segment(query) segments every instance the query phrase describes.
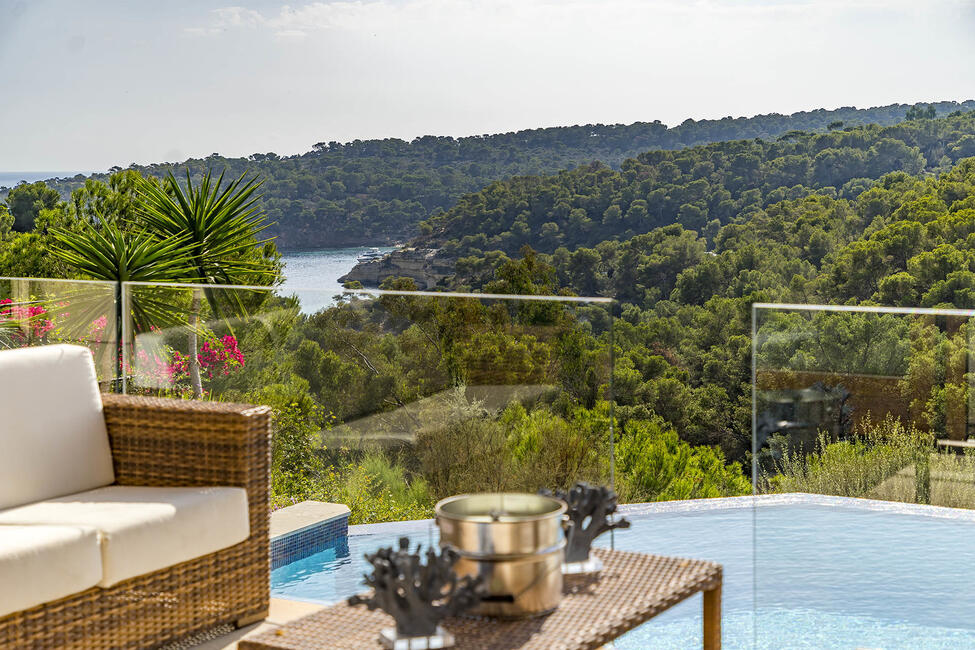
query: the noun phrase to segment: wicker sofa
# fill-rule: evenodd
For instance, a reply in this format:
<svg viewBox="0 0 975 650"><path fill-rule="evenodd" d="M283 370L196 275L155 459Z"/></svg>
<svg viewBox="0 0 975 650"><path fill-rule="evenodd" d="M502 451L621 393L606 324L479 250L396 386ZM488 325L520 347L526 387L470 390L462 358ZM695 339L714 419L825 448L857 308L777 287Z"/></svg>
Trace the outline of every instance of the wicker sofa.
<svg viewBox="0 0 975 650"><path fill-rule="evenodd" d="M225 623L244 625L266 617L269 602L268 493L270 415L268 407L99 394L90 353L78 346L47 346L39 348L0 352L0 648L154 648Z"/></svg>

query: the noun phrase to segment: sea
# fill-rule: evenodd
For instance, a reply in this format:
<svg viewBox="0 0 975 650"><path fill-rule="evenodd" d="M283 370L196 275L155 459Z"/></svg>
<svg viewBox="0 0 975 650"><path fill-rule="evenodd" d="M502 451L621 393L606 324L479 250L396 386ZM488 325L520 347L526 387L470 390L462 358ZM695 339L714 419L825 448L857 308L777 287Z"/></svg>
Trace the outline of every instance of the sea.
<svg viewBox="0 0 975 650"><path fill-rule="evenodd" d="M339 294L343 288L338 278L349 272L355 265L359 256L374 247L353 247L351 248L335 248L301 251L282 252L285 280L281 288L281 293L297 295L301 302L302 312L313 313L333 303L335 295ZM378 247L378 251L384 254L396 249L392 247Z"/></svg>
<svg viewBox="0 0 975 650"><path fill-rule="evenodd" d="M22 182L32 183L41 180L46 180L54 178L69 178L79 174L89 175L94 172L88 171L18 171L14 172L8 171L0 171L0 187L4 187L11 188Z"/></svg>

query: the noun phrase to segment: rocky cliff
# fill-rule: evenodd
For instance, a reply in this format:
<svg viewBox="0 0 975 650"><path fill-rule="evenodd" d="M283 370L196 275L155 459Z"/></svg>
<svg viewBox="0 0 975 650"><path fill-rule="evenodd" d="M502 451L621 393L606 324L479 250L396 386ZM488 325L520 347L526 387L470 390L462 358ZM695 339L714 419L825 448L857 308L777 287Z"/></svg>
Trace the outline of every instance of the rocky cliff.
<svg viewBox="0 0 975 650"><path fill-rule="evenodd" d="M438 255L439 249L407 248L391 252L382 258L359 263L347 274L339 278L340 282L360 281L365 287L378 287L387 277L410 277L415 281L419 289L433 288L440 280L454 273L454 261Z"/></svg>

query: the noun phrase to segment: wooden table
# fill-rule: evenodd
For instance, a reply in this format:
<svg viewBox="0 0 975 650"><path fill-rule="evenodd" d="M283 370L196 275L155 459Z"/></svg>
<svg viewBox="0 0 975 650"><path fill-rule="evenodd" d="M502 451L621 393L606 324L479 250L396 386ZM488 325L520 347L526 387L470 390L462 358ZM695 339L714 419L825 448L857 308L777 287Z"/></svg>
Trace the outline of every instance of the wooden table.
<svg viewBox="0 0 975 650"><path fill-rule="evenodd" d="M456 648L480 650L553 648L578 650L598 648L698 592L703 592L703 646L705 650L719 650L721 645L721 603L722 565L710 562L602 549L593 552L602 560L604 567L599 577L565 576L564 598L556 611L544 617L511 621L466 616L447 619L441 624L456 637ZM381 647L378 641L380 629L394 626L392 618L381 611L369 611L364 607L352 607L342 602L270 631L239 642L240 650L306 650L322 648L356 649Z"/></svg>

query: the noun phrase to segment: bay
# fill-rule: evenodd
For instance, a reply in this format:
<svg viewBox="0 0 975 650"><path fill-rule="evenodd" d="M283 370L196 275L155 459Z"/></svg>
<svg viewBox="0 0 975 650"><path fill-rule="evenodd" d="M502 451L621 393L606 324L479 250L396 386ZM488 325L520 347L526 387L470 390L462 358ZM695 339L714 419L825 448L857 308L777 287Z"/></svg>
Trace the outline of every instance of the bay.
<svg viewBox="0 0 975 650"><path fill-rule="evenodd" d="M361 255L373 249L373 247L365 247L339 248L282 252L285 280L280 289L280 293L287 295L294 294L298 296L304 313L313 313L332 304L334 296L340 293L343 287L337 279L352 270ZM392 247L378 247L378 251L384 254L396 249Z"/></svg>

